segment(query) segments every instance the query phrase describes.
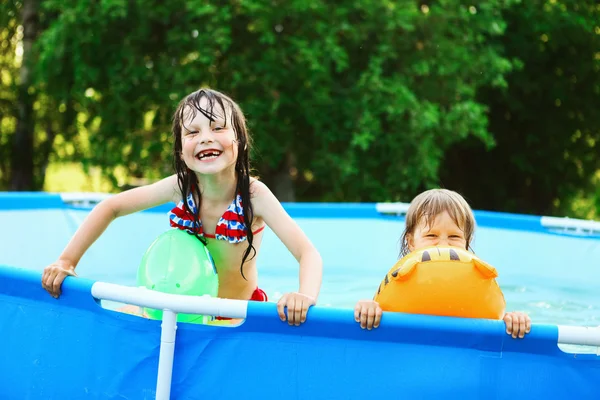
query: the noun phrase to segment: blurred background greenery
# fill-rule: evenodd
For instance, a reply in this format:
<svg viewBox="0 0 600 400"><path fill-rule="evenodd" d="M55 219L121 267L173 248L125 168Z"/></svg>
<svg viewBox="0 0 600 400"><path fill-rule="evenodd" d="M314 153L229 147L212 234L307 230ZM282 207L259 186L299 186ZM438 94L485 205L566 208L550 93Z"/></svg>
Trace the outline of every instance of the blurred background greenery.
<svg viewBox="0 0 600 400"><path fill-rule="evenodd" d="M600 217L600 6L596 0L483 0L477 1L337 0L265 0L214 2L195 0L10 0L0 3L0 190L93 191L114 192L153 181L172 173L170 120L178 100L204 85L230 94L245 110L255 142L254 169L282 201L407 201L424 189L441 186L461 192L476 209L589 218Z"/></svg>

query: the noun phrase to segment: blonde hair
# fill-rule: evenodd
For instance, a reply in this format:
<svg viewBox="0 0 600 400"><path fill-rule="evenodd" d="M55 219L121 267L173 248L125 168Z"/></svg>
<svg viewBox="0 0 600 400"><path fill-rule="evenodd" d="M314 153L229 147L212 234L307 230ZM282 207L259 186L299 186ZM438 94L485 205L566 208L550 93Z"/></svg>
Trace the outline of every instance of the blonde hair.
<svg viewBox="0 0 600 400"><path fill-rule="evenodd" d="M401 258L410 253L408 246L407 235L413 235L423 217L427 226L431 226L431 224L438 215L444 212L447 212L459 228L463 231L466 241L466 249L470 251L470 245L475 229L475 219L471 208L464 198L458 193L447 189L431 189L420 194L413 199L406 214L406 220L405 229L401 238L401 248L399 257Z"/></svg>

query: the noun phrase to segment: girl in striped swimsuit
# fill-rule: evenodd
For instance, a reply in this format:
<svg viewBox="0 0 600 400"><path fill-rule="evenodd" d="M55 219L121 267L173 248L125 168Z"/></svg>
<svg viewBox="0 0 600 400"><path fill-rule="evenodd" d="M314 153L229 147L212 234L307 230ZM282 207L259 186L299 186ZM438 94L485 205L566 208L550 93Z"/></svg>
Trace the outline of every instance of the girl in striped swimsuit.
<svg viewBox="0 0 600 400"><path fill-rule="evenodd" d="M181 101L175 113L173 123L174 154L176 174L150 185L140 187L123 192L104 200L95 207L80 227L57 261L45 268L42 277L42 285L54 297L59 298L61 285L67 275L76 276L75 267L85 252L115 218L170 202L178 204L169 214L171 226L192 233L207 246L214 259L219 278L219 297L223 298L267 301L267 296L258 286L256 262L262 239L265 225L269 226L299 262L299 291L285 294L278 301L278 311L280 319L296 326L305 321L308 308L316 303L322 281L322 259L312 243L287 213L266 185L250 176L249 153L251 142L244 116L239 106L226 95L210 89L201 89L189 95Z"/></svg>

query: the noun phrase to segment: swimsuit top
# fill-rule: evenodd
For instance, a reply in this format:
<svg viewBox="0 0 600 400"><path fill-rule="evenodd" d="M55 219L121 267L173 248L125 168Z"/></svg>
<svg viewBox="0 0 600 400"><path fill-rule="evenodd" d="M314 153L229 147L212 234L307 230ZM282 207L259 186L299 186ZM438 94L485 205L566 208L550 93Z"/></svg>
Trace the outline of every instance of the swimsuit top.
<svg viewBox="0 0 600 400"><path fill-rule="evenodd" d="M224 240L234 244L246 240L247 236L247 228L244 221L244 214L242 206L242 198L240 194L237 194L233 201L219 220L216 226L215 235L204 234L201 220L197 223L195 223L193 215L186 211L184 205L183 200L169 212L170 226L203 236L209 238L220 240ZM196 213L196 206L194 202L192 192L187 197L186 201L192 213ZM264 225L252 233L256 234L264 229Z"/></svg>

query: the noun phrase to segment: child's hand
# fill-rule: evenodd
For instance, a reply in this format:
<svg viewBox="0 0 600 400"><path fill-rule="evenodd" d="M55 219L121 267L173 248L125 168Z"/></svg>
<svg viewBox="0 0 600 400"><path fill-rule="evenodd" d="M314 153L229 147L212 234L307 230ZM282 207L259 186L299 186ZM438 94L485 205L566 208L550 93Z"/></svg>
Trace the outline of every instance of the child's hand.
<svg viewBox="0 0 600 400"><path fill-rule="evenodd" d="M71 263L66 260L58 260L45 268L42 275L42 287L49 292L54 298L58 298L61 294L61 286L66 276L77 276Z"/></svg>
<svg viewBox="0 0 600 400"><path fill-rule="evenodd" d="M506 325L506 333L510 335L511 333L513 338L524 338L525 334L530 332L531 328L531 321L530 317L526 314L521 312L509 312L504 315L503 319Z"/></svg>
<svg viewBox="0 0 600 400"><path fill-rule="evenodd" d="M286 321L286 315L284 309L287 308L287 316L288 324L298 326L306 321L307 312L310 306L315 305L315 299L307 295L297 292L291 292L283 295L277 303L277 308L279 316L282 321Z"/></svg>
<svg viewBox="0 0 600 400"><path fill-rule="evenodd" d="M373 328L378 328L380 324L380 320L382 315L382 310L377 302L372 300L361 300L357 302L354 311L355 321L360 323L361 328L370 330Z"/></svg>

